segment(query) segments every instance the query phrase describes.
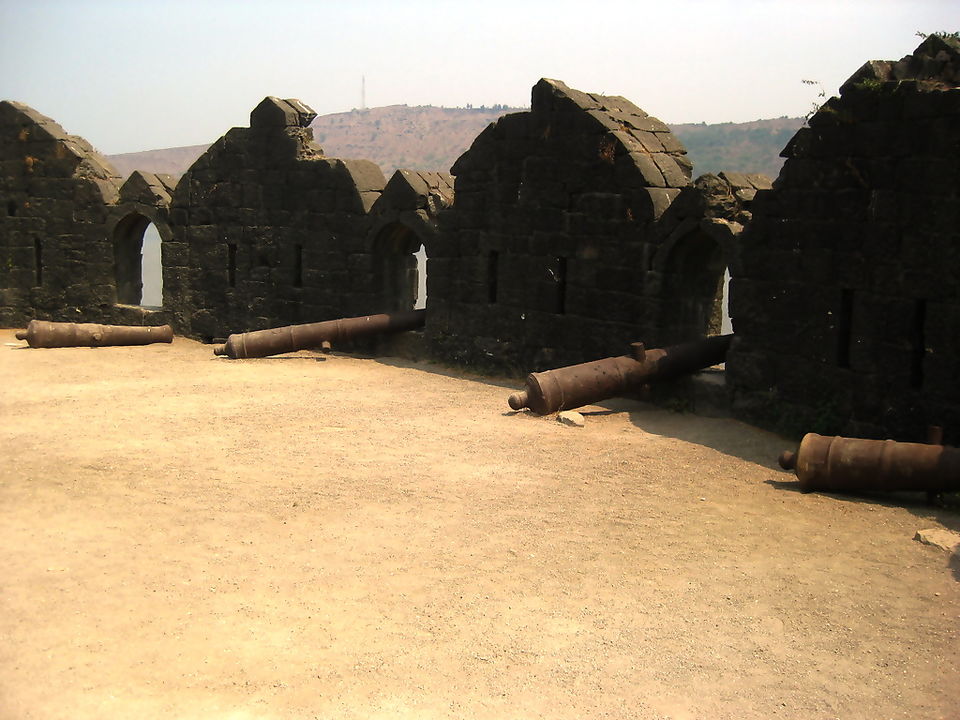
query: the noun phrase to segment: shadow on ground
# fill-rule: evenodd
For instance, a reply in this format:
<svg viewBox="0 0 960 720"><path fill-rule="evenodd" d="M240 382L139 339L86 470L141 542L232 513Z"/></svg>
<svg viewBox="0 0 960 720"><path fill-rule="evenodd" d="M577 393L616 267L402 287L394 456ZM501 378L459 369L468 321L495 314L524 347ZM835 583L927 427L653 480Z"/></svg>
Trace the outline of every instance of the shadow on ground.
<svg viewBox="0 0 960 720"><path fill-rule="evenodd" d="M776 471L781 478L764 481L769 485L784 492L803 494L794 475L779 467L778 458L781 451L796 449L798 442L725 416L709 417L659 406L637 398L618 397L577 409L589 425L590 418L626 414L633 425L644 432L704 446L733 457ZM902 508L925 521L960 533L960 507L944 506L942 498L928 495L922 492L905 492L877 493L820 493L843 503L864 504ZM446 377L481 383L504 389L503 404L494 409L504 416L529 415L529 410L513 411L507 407L507 398L510 393L523 387L523 379L481 375L429 362L390 357L370 357L376 362L393 367L412 368ZM960 555L954 555L950 561L950 569L960 582ZM738 430L731 433L731 426Z"/></svg>
<svg viewBox="0 0 960 720"><path fill-rule="evenodd" d="M359 355L352 356L373 360L378 363L392 367L415 369L445 377L465 380L506 389L503 400L503 407L507 407L507 398L509 394L523 387L523 380L499 376L485 375L458 368L450 367L428 361L416 361L395 357L378 357Z"/></svg>

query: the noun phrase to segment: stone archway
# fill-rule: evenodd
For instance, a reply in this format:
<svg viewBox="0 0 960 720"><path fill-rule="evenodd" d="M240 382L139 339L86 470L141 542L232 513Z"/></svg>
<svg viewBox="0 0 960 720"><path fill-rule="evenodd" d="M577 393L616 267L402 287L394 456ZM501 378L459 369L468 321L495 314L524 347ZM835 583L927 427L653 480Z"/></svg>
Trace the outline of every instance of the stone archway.
<svg viewBox="0 0 960 720"><path fill-rule="evenodd" d="M383 226L375 236L373 247L381 312L389 312L425 308L427 299L427 266L428 262L426 246L420 236L404 223L393 221Z"/></svg>
<svg viewBox="0 0 960 720"><path fill-rule="evenodd" d="M114 267L118 304L148 307L163 307L163 289L160 231L149 217L135 211L127 214L116 223L113 231Z"/></svg>
<svg viewBox="0 0 960 720"><path fill-rule="evenodd" d="M721 334L729 325L729 318L724 322L726 311L726 290L728 285L729 267L722 247L715 239L699 228L680 237L668 247L664 248L659 270L662 275L662 282L660 323L666 342L675 343L688 341L707 336Z"/></svg>

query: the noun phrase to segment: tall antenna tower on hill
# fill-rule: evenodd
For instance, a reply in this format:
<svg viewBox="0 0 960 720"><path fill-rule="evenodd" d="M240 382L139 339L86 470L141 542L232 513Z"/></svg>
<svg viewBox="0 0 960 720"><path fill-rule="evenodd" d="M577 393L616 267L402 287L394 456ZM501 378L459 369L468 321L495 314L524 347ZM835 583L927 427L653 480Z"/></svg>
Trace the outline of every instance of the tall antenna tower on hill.
<svg viewBox="0 0 960 720"><path fill-rule="evenodd" d="M362 75L361 86L361 110L366 109L365 94L365 75Z"/></svg>

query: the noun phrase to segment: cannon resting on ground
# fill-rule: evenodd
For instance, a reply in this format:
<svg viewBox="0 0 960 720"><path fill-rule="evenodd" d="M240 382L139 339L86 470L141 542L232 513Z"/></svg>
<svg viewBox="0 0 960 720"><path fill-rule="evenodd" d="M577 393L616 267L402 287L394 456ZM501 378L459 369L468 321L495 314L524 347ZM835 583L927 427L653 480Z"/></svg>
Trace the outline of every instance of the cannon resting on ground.
<svg viewBox="0 0 960 720"><path fill-rule="evenodd" d="M852 492L875 491L925 491L935 493L960 491L960 449L934 443L930 444L824 436L809 432L804 436L797 451L785 451L780 455L779 462L782 468L795 471L802 491L827 491Z"/></svg>
<svg viewBox="0 0 960 720"><path fill-rule="evenodd" d="M226 356L233 359L256 358L320 347L327 343L331 344L351 339L417 329L424 326L426 311L422 309L410 311L340 319L309 324L295 325L230 335L225 344L216 346L213 352L219 356Z"/></svg>
<svg viewBox="0 0 960 720"><path fill-rule="evenodd" d="M145 345L155 343L172 343L173 333L171 326L116 326L87 323L71 323L31 320L25 331L16 332L17 339L26 340L31 348L87 347Z"/></svg>
<svg viewBox="0 0 960 720"><path fill-rule="evenodd" d="M517 410L528 408L540 415L572 409L635 391L652 382L673 379L724 362L733 335L722 335L666 348L646 350L642 343L632 343L631 355L613 357L528 375L525 389L512 394L508 401L511 408Z"/></svg>

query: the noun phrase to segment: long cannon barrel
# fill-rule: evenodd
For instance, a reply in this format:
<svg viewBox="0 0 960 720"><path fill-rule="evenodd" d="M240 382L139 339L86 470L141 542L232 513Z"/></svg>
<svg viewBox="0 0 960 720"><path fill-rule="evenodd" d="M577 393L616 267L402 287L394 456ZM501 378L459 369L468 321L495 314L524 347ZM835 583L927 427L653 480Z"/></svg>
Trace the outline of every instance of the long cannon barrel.
<svg viewBox="0 0 960 720"><path fill-rule="evenodd" d="M646 350L642 343L631 344L632 355L613 357L528 375L525 389L511 395L508 401L511 409L518 410L526 407L539 414L545 414L572 409L604 400L633 391L649 383L678 377L724 362L733 335L722 335L666 348Z"/></svg>
<svg viewBox="0 0 960 720"><path fill-rule="evenodd" d="M786 451L780 455L779 462L784 469L795 471L802 491L832 491L851 492L874 491L910 491L949 492L960 491L960 449L941 445L839 437L809 433L804 436L797 451Z"/></svg>
<svg viewBox="0 0 960 720"><path fill-rule="evenodd" d="M426 310L420 310L346 318L309 324L295 325L230 335L225 344L214 347L214 354L237 359L263 357L306 349L319 347L325 342L334 343L355 338L417 329L424 326Z"/></svg>
<svg viewBox="0 0 960 720"><path fill-rule="evenodd" d="M31 320L25 331L16 332L17 339L26 340L31 348L124 346L145 345L155 343L172 343L173 333L171 326L116 326L87 323L71 323Z"/></svg>

